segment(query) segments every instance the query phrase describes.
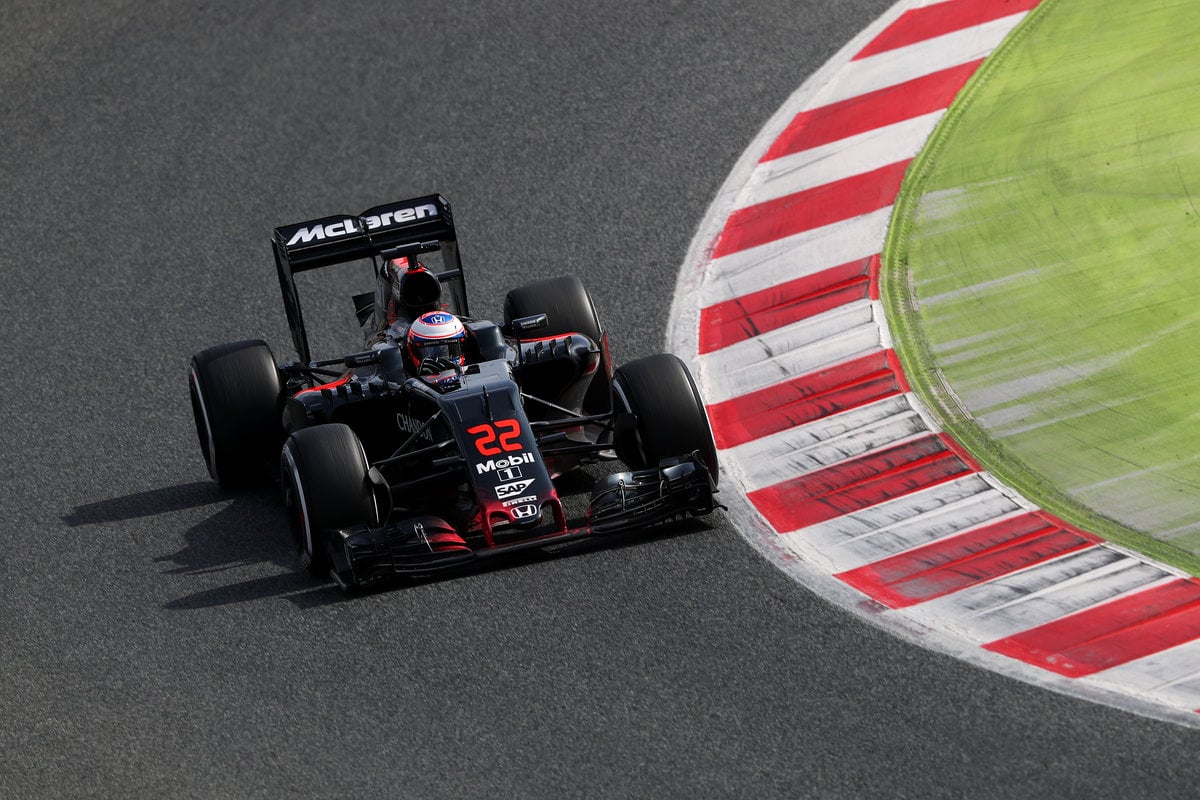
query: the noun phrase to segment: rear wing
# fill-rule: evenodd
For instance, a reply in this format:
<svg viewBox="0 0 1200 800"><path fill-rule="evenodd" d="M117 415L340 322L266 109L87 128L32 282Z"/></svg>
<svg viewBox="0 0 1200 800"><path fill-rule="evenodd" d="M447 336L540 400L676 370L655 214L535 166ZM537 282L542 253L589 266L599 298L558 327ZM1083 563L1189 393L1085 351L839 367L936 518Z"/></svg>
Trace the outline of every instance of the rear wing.
<svg viewBox="0 0 1200 800"><path fill-rule="evenodd" d="M445 269L437 277L450 288L451 310L460 315L468 315L465 288L453 219L448 202L440 194L427 196L376 206L357 215L337 215L274 228L272 243L287 319L300 362L309 362L311 355L294 277L297 273L362 259L372 259L377 276L380 268L379 260L440 250Z"/></svg>

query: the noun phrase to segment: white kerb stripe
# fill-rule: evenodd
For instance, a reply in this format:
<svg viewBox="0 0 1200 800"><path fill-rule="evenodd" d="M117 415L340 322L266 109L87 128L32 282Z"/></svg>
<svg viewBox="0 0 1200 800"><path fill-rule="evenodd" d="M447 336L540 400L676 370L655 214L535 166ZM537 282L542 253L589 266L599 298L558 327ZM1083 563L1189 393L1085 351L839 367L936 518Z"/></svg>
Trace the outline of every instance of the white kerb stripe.
<svg viewBox="0 0 1200 800"><path fill-rule="evenodd" d="M748 207L865 173L914 157L920 150L946 111L941 110L888 126L852 136L844 139L761 163L756 167L746 188L737 198L735 209Z"/></svg>
<svg viewBox="0 0 1200 800"><path fill-rule="evenodd" d="M713 261L701 287L698 304L703 307L772 287L793 279L810 275L859 259L866 259L880 252L891 214L891 205L871 213L810 230L756 247L730 254Z"/></svg>
<svg viewBox="0 0 1200 800"><path fill-rule="evenodd" d="M819 92L804 108L810 109L838 102L910 81L939 71L985 58L1024 17L1028 12L1022 12L984 24L964 29L907 46L850 62L825 89Z"/></svg>

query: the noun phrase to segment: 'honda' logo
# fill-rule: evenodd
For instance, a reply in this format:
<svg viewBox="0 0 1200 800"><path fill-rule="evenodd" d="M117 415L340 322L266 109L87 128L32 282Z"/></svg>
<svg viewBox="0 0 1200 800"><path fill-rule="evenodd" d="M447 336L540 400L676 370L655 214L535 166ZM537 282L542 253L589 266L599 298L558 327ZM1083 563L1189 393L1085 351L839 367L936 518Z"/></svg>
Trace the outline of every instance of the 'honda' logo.
<svg viewBox="0 0 1200 800"><path fill-rule="evenodd" d="M511 513L515 519L527 519L535 516L539 514L539 510L536 504L528 504L511 508Z"/></svg>

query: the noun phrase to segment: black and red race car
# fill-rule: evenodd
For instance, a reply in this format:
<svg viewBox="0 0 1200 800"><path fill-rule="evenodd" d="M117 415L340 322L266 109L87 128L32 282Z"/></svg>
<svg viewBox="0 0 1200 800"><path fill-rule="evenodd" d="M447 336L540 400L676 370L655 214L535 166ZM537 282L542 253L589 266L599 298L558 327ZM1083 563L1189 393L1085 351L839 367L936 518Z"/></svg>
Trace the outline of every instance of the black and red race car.
<svg viewBox="0 0 1200 800"><path fill-rule="evenodd" d="M444 197L432 195L371 208L359 215L337 215L274 229L273 248L286 313L298 360L279 364L263 340L240 341L204 350L193 357L188 380L199 445L213 479L228 490L279 476L301 565L315 575L329 575L345 589L397 576L426 575L494 555L639 529L715 510L719 462L703 403L684 364L671 354L655 355L612 368L605 331L585 288L573 275L542 280L507 292L502 323L471 318L451 210ZM352 297L367 348L333 360L313 360L296 287L297 273L352 262L370 263L376 290ZM556 480L586 464L620 460L628 469L596 479L585 512L568 517ZM442 330L459 331L450 348L418 352L419 333Z"/></svg>

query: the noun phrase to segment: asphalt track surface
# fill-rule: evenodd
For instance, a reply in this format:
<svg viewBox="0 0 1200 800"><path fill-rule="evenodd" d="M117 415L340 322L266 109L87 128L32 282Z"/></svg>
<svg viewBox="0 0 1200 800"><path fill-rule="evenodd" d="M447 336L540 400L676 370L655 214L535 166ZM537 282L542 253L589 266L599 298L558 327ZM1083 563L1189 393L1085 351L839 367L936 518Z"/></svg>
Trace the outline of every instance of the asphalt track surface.
<svg viewBox="0 0 1200 800"><path fill-rule="evenodd" d="M0 345L6 377L0 421L0 797L193 796L849 797L1192 796L1199 776L1196 732L1048 692L901 642L812 595L766 562L721 519L650 540L348 599L297 574L275 493L223 496L208 480L195 444L184 387L188 355L211 343L260 334L286 355L287 336L266 238L272 226L439 190L455 205L476 313L496 314L504 289L542 275L576 271L590 286L621 361L659 350L676 271L709 201L758 128L805 78L888 5L883 1L790 3L556 4L363 3L344 9L289 3L247 12L239 3L207 3L201 8L108 2L51 10L36 2L10 2L0 34ZM345 296L361 284L342 274L333 287Z"/></svg>

